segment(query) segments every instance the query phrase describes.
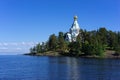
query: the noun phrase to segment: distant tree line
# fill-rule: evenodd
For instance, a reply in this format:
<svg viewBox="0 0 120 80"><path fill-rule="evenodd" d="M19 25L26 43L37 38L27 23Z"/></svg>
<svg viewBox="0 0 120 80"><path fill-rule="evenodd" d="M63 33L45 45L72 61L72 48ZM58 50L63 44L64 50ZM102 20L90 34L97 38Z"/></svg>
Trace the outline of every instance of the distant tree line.
<svg viewBox="0 0 120 80"><path fill-rule="evenodd" d="M115 32L108 30L107 29L103 27L104 28L101 28L97 30L90 31L82 30L81 28L80 33L77 38L76 42L69 42L65 40L66 34L67 33L59 32L58 36L57 36L54 34L50 35L50 36L47 42L40 44L40 43L35 46L34 47L30 49L30 53L41 53L41 54L48 51L55 51L59 52L63 55L67 55L70 56L68 55L76 56L87 55L91 55L104 56L104 52L107 50L112 50L116 51L116 54L120 55L120 32Z"/></svg>

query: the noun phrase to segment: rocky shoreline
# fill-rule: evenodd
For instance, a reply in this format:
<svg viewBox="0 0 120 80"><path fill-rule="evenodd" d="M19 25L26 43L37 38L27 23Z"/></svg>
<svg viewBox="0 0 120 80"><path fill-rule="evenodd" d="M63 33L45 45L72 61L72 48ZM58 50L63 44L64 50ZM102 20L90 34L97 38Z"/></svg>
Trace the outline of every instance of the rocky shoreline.
<svg viewBox="0 0 120 80"><path fill-rule="evenodd" d="M89 58L120 58L120 55L116 54L115 55L115 51L109 50L108 49L105 53L105 55L103 56L89 55L84 55L78 56L70 55L70 53L64 53L64 55L62 53L53 51L49 51L44 53L27 53L23 55L37 56L64 56L76 57Z"/></svg>

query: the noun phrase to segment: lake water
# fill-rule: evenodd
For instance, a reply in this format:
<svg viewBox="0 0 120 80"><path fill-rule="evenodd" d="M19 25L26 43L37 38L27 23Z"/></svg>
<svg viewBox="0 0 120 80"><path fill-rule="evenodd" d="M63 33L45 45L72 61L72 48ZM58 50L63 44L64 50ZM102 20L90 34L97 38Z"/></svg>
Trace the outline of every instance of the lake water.
<svg viewBox="0 0 120 80"><path fill-rule="evenodd" d="M13 55L7 56L1 55L0 58L0 80L120 80L120 59L93 59L83 58L65 57L45 57L29 56L17 55Z"/></svg>

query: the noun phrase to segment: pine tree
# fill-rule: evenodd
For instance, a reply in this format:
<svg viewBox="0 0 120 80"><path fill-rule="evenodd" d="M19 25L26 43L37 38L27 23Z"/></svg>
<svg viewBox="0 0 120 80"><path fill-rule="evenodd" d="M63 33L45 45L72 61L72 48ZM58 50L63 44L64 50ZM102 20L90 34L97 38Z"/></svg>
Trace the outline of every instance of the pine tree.
<svg viewBox="0 0 120 80"><path fill-rule="evenodd" d="M66 42L64 38L64 33L63 32L59 32L58 41L58 47L60 51L65 52L67 48L67 46Z"/></svg>
<svg viewBox="0 0 120 80"><path fill-rule="evenodd" d="M57 36L56 38L55 34L52 34L49 38L48 44L49 46L49 50L56 50L58 45L57 42L58 44Z"/></svg>

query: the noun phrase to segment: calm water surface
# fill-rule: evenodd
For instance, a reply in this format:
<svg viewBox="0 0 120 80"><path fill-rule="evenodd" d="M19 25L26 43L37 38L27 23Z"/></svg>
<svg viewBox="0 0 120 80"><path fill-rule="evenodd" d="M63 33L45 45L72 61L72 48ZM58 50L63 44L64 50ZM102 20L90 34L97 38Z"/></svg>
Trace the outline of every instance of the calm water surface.
<svg viewBox="0 0 120 80"><path fill-rule="evenodd" d="M5 56L1 55L0 58L0 80L120 80L120 59L89 59L83 58L65 57L43 57L31 56L15 55Z"/></svg>

